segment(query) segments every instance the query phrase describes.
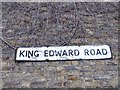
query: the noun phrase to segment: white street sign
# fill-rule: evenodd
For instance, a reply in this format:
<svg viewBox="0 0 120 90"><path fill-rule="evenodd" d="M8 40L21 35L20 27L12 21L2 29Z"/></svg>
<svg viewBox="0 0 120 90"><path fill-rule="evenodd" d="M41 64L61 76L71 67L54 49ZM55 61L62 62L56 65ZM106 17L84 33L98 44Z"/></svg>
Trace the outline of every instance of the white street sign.
<svg viewBox="0 0 120 90"><path fill-rule="evenodd" d="M16 60L19 61L36 61L51 60L75 60L79 59L77 60L84 59L104 59L111 58L111 51L109 46L108 45L92 46L94 45L90 46L92 45L87 45L85 46L60 46L56 47L58 46L54 47L53 46L47 47L21 47L17 49L16 56Z"/></svg>

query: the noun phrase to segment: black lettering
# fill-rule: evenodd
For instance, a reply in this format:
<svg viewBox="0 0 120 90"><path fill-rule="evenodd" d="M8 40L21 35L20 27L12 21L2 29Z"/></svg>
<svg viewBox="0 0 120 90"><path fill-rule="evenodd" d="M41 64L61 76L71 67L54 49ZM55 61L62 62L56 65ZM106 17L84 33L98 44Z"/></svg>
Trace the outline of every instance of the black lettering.
<svg viewBox="0 0 120 90"><path fill-rule="evenodd" d="M75 49L74 52L75 56L78 56L79 54L79 50Z"/></svg>
<svg viewBox="0 0 120 90"><path fill-rule="evenodd" d="M28 58L33 57L33 51L28 51Z"/></svg>
<svg viewBox="0 0 120 90"><path fill-rule="evenodd" d="M70 48L69 52L69 56L73 56L73 52Z"/></svg>
<svg viewBox="0 0 120 90"><path fill-rule="evenodd" d="M36 52L40 52L36 50L34 53L34 55L35 57L39 57L39 54Z"/></svg>
<svg viewBox="0 0 120 90"><path fill-rule="evenodd" d="M44 56L47 57L48 57L48 50L45 50L44 52Z"/></svg>
<svg viewBox="0 0 120 90"><path fill-rule="evenodd" d="M98 55L98 54L102 55L99 49L97 49L97 51L96 55Z"/></svg>
<svg viewBox="0 0 120 90"><path fill-rule="evenodd" d="M28 56L28 52L26 50L26 58Z"/></svg>
<svg viewBox="0 0 120 90"><path fill-rule="evenodd" d="M62 56L66 55L67 56L68 56L66 50L64 50Z"/></svg>
<svg viewBox="0 0 120 90"><path fill-rule="evenodd" d="M49 56L54 56L54 51L52 50L49 51Z"/></svg>
<svg viewBox="0 0 120 90"><path fill-rule="evenodd" d="M90 52L91 55L95 55L95 50L93 49L91 49Z"/></svg>
<svg viewBox="0 0 120 90"><path fill-rule="evenodd" d="M56 51L55 49L56 56L61 56L62 52L62 50L60 51Z"/></svg>
<svg viewBox="0 0 120 90"><path fill-rule="evenodd" d="M106 49L102 49L102 54L105 55L107 54L107 50Z"/></svg>
<svg viewBox="0 0 120 90"><path fill-rule="evenodd" d="M89 55L89 50L87 49L84 50L85 54L85 55Z"/></svg>
<svg viewBox="0 0 120 90"><path fill-rule="evenodd" d="M24 54L23 54L25 51L26 50L22 51L20 49L20 53L19 57L23 56L24 58Z"/></svg>

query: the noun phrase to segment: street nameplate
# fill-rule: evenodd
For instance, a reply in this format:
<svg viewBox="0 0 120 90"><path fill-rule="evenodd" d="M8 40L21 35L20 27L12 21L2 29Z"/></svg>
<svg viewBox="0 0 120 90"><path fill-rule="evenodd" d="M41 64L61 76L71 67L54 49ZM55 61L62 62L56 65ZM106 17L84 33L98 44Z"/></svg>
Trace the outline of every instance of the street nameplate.
<svg viewBox="0 0 120 90"><path fill-rule="evenodd" d="M21 47L17 48L16 56L16 60L19 61L36 61L51 60L74 60L89 59L104 59L111 58L111 51L109 46L107 45L101 45L97 46L93 45L88 45L84 46L60 46L56 47L58 46L42 47Z"/></svg>

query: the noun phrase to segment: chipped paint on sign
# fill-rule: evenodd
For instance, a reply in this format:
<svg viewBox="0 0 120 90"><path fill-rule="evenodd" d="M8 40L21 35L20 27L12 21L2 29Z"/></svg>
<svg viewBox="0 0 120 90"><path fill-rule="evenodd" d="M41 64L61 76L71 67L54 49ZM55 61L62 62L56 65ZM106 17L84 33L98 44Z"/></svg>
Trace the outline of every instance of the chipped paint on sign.
<svg viewBox="0 0 120 90"><path fill-rule="evenodd" d="M104 45L96 46L87 45L85 46L66 46L52 47L54 46L46 47L21 47L17 49L16 60L19 61L36 61L51 60L71 60L78 59L76 60L85 59L102 59L111 58L111 51L109 46L108 45Z"/></svg>

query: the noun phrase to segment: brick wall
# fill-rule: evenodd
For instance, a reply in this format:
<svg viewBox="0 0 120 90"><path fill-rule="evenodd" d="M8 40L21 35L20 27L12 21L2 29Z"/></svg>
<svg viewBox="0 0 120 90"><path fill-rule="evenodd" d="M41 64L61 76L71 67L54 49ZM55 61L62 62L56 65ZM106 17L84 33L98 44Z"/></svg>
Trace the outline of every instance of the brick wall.
<svg viewBox="0 0 120 90"><path fill-rule="evenodd" d="M118 87L118 29L118 12L117 8L118 8L117 2L115 3L95 2L97 3L85 3L81 2L77 3L67 3L63 2L59 3L35 3L21 2L23 3L17 2L3 2L2 5L2 46L1 44L2 50L2 80L3 88L41 88L45 87L50 88L60 88L62 87L67 88L71 87L72 88L78 87L83 88L94 88L99 87L106 88L111 87L115 88ZM100 60L86 60L62 61L50 62L52 61L46 62L15 62L15 48L20 47L32 47L30 46L38 47L48 45L52 46L73 45L102 45L106 44L111 47L112 55L112 59Z"/></svg>

